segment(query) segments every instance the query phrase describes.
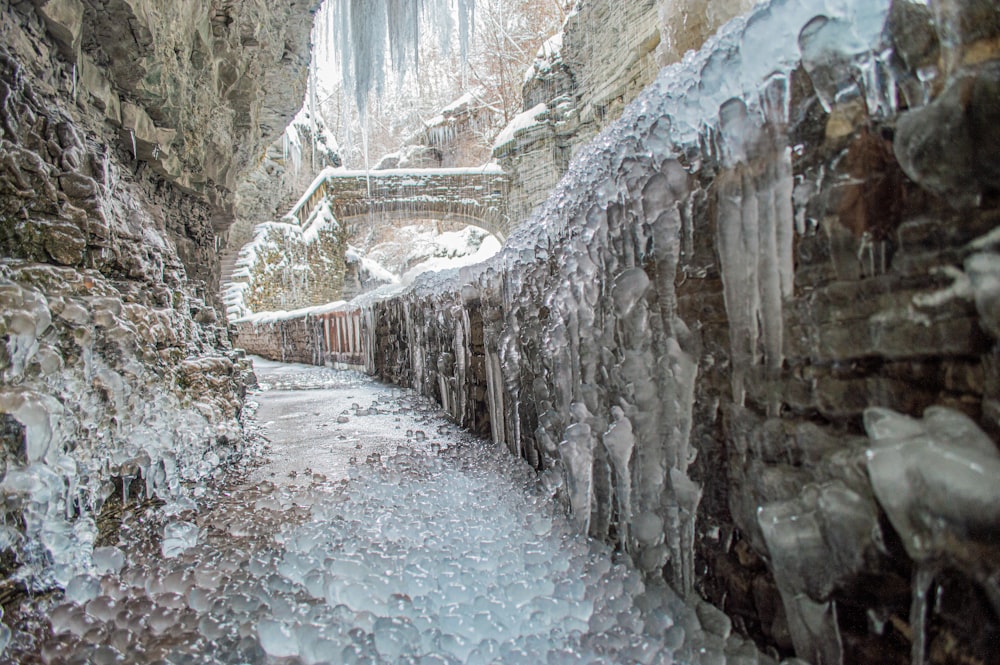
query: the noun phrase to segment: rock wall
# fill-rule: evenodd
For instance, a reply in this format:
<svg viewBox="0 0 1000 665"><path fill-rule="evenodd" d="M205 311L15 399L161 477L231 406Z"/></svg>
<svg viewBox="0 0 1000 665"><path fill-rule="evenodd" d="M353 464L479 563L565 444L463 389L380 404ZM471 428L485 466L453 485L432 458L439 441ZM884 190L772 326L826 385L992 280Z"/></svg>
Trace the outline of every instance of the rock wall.
<svg viewBox="0 0 1000 665"><path fill-rule="evenodd" d="M726 21L747 11L755 3L745 0L710 2L703 0L641 0L637 2L618 3L601 0L578 1L559 34L543 46L523 86L524 111L536 118L497 142L492 155L512 178L509 202L513 221L523 221L547 196L567 170L572 156L621 114L626 105L654 80L661 67L679 61L689 49L697 49Z"/></svg>
<svg viewBox="0 0 1000 665"><path fill-rule="evenodd" d="M101 512L109 500L128 491L186 505L191 485L212 476L220 464L239 457L244 445L240 422L247 365L231 344L214 304L218 275L216 257L234 183L297 109L305 74L311 3L185 2L166 12L154 2L58 0L23 2L0 1L0 320L0 490L4 497L0 550L5 600L10 584L37 591L61 584L88 567Z"/></svg>
<svg viewBox="0 0 1000 665"><path fill-rule="evenodd" d="M313 130L307 112L302 110L281 136L264 151L263 157L238 185L235 195L234 220L227 233L227 251L236 253L253 239L257 225L280 219L293 207L303 192L324 168L341 166L341 160L332 136L320 120L315 141L312 136ZM227 274L222 276L223 280L229 279Z"/></svg>
<svg viewBox="0 0 1000 665"><path fill-rule="evenodd" d="M73 57L79 57L82 71L90 71L92 62L104 82L121 100L121 141L128 147L134 136L136 153L169 181L205 196L222 214L218 228L224 231L237 185L260 160L265 147L277 139L303 102L309 57L309 38L317 0L286 0L282 2L210 0L188 0L165 11L153 0L51 0L41 4L43 14L51 6L56 14L80 16L73 24Z"/></svg>
<svg viewBox="0 0 1000 665"><path fill-rule="evenodd" d="M369 371L435 397L461 422L525 457L591 535L618 544L650 575L663 575L684 593L699 593L726 611L736 628L769 647L819 663L910 662L996 662L992 643L1000 632L998 474L997 288L1000 203L996 186L998 85L997 8L976 2L898 2L833 6L834 2L765 3L748 18L733 22L694 57L664 71L614 123L584 150L547 202L512 235L499 258L478 268L427 277L404 296L365 305Z"/></svg>

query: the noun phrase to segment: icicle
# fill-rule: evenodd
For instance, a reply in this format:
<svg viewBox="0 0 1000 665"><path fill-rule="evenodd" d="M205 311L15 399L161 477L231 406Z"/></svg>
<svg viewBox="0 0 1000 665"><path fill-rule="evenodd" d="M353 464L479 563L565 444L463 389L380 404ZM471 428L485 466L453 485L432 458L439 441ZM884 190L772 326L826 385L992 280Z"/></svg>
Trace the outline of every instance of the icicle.
<svg viewBox="0 0 1000 665"><path fill-rule="evenodd" d="M317 91L316 56L311 57L308 88L309 100L309 107L311 142L310 162L311 170L315 172L316 168L316 157L318 142L317 138L318 134L318 125L316 120L317 114Z"/></svg>
<svg viewBox="0 0 1000 665"><path fill-rule="evenodd" d="M911 659L912 665L924 665L926 653L926 636L927 614L929 606L928 592L939 570L939 566L935 563L919 562L913 576L910 619L912 634L912 640Z"/></svg>
<svg viewBox="0 0 1000 665"><path fill-rule="evenodd" d="M615 471L619 520L619 540L623 550L627 550L628 538L628 526L632 519L631 498L631 475L629 469L629 465L635 445L635 439L631 422L625 417L623 409L618 406L612 406L611 411L614 420L603 437L603 443L610 457Z"/></svg>
<svg viewBox="0 0 1000 665"><path fill-rule="evenodd" d="M77 88L78 76L77 65L75 62L72 67L72 76L71 93L72 99L75 103L77 99Z"/></svg>
<svg viewBox="0 0 1000 665"><path fill-rule="evenodd" d="M369 156L369 137L367 116L363 114L361 118L362 126L362 141L363 145L365 173L368 199L371 199L372 195Z"/></svg>
<svg viewBox="0 0 1000 665"><path fill-rule="evenodd" d="M129 132L130 132L131 144L133 155L134 160L137 160L137 152L136 139L134 129L130 129Z"/></svg>
<svg viewBox="0 0 1000 665"><path fill-rule="evenodd" d="M329 19L332 26L331 40L340 46L341 77L346 88L352 89L359 114L364 116L370 91L374 91L378 97L384 86L386 41L390 50L390 63L401 79L411 67L417 68L420 38L420 26L423 12L439 36L441 50L447 54L450 49L450 39L455 27L452 7L448 0L427 0L423 2L408 0L333 0L333 14ZM464 64L469 51L475 20L475 0L457 0L459 50Z"/></svg>

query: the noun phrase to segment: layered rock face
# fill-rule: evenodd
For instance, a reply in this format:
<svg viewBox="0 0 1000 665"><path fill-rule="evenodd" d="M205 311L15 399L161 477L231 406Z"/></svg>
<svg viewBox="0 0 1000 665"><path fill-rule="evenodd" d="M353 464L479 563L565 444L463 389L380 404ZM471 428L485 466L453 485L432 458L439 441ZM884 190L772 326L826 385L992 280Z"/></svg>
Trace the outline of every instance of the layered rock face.
<svg viewBox="0 0 1000 665"><path fill-rule="evenodd" d="M998 222L996 125L1000 106L996 7L980 2L789 3L776 0L731 23L698 54L665 70L579 158L551 197L510 239L499 259L476 269L430 277L401 298L365 305L370 370L438 398L453 417L529 460L589 534L618 544L650 575L665 575L683 593L699 593L724 609L738 629L779 650L816 662L963 662L994 662L1000 612L997 492L1000 383L997 379Z"/></svg>
<svg viewBox="0 0 1000 665"><path fill-rule="evenodd" d="M5 499L0 548L7 578L35 588L62 583L88 566L101 509L109 499L140 494L183 503L190 482L210 477L221 463L240 454L243 365L214 306L218 270L216 258L234 185L300 105L307 59L311 3L187 2L166 9L155 2L49 1L0 3L0 298L0 416L3 422L0 455L0 487Z"/></svg>
<svg viewBox="0 0 1000 665"><path fill-rule="evenodd" d="M698 49L724 22L747 11L754 3L749 0L728 0L719 3L702 0L643 0L621 3L586 1L577 3L560 33L542 47L523 85L524 110L519 129L499 138L492 154L512 179L510 202L512 218L521 222L541 203L566 172L573 155L620 115L626 105L654 80L661 67L679 61L689 49Z"/></svg>

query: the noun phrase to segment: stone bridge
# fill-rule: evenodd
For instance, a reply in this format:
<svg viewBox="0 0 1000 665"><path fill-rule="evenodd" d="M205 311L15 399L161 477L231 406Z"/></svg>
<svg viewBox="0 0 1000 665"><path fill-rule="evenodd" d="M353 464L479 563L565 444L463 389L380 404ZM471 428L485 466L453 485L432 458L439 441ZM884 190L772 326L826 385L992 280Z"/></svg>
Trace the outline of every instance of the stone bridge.
<svg viewBox="0 0 1000 665"><path fill-rule="evenodd" d="M350 228L353 220L374 215L396 218L431 218L462 222L480 227L504 240L509 233L511 223L508 212L508 178L498 166L488 165L483 167L419 169L394 169L369 171L328 169L321 173L289 213L303 229L307 228L312 213L324 198L328 197L332 210L338 221Z"/></svg>

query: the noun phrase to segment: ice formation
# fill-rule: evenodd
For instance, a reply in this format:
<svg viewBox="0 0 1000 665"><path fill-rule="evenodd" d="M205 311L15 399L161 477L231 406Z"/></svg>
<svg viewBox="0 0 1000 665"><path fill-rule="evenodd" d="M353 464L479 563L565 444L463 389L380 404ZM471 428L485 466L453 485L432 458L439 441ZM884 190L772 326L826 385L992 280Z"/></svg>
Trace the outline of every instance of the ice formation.
<svg viewBox="0 0 1000 665"><path fill-rule="evenodd" d="M0 531L0 548L17 553L19 566L14 577L33 589L64 584L93 565L91 556L97 532L95 518L116 491L125 502L141 494L171 503L191 494L190 484L211 476L222 462L240 456L243 438L237 418L241 408L229 382L240 373L232 358L205 353L217 343L217 330L197 324L188 312L199 304L183 291L166 288L147 304L126 301L114 284L97 273L7 260L0 268L0 293L4 303L2 322L7 334L0 405L12 446L4 455L5 472L0 483L6 517ZM175 367L161 361L157 349L171 349L180 356ZM49 284L48 297L24 284Z"/></svg>
<svg viewBox="0 0 1000 665"><path fill-rule="evenodd" d="M883 408L870 408L865 413L865 426L873 445L867 453L867 466L875 494L916 566L910 622L914 629L913 663L924 663L926 614L928 610L928 590L940 568L946 564L955 565L971 574L989 595L995 610L1000 609L1000 585L982 571L977 545L992 541L1000 521L1000 490L996 482L1000 469L1000 452L993 441L968 416L946 407L929 407L921 421Z"/></svg>
<svg viewBox="0 0 1000 665"><path fill-rule="evenodd" d="M426 0L419 2L392 0L331 0L324 4L317 25L321 27L317 37L323 51L339 59L342 79L348 89L352 89L359 112L364 116L369 92L380 92L384 86L385 68L385 53L389 49L392 67L400 77L417 68L422 21L428 21L436 31L443 51L449 52L457 18L457 33L460 56L465 59L474 27L475 0L458 0L456 4L445 0Z"/></svg>

